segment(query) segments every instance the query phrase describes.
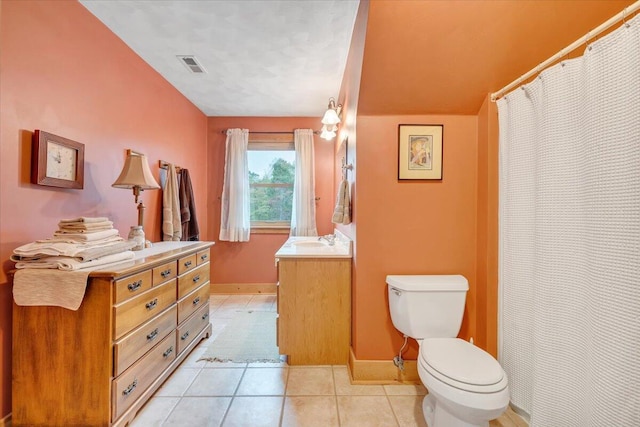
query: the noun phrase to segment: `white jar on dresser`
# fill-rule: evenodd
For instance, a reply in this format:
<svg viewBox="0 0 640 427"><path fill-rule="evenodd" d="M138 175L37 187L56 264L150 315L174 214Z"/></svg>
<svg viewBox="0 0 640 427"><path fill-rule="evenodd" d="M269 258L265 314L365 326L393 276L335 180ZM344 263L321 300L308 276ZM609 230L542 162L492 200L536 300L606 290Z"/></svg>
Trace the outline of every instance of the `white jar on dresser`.
<svg viewBox="0 0 640 427"><path fill-rule="evenodd" d="M209 322L210 268L210 242L162 242L138 253L135 261L92 272L89 277L85 295L78 311L52 306L13 306L12 426L124 426L134 418L137 412L202 339L210 336L212 328Z"/></svg>

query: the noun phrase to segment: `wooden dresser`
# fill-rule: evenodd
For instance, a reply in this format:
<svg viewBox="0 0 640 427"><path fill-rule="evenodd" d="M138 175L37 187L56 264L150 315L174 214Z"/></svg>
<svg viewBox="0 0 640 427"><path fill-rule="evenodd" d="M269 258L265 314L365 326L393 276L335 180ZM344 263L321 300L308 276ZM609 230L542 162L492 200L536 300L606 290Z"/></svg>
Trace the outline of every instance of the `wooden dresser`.
<svg viewBox="0 0 640 427"><path fill-rule="evenodd" d="M210 336L212 328L209 322L210 266L210 248L213 243L201 242L165 242L140 252L135 261L119 264L111 270L94 271L90 274L84 299L78 311L49 306L13 306L12 426L124 426L134 418L137 412L185 358L202 338Z"/></svg>

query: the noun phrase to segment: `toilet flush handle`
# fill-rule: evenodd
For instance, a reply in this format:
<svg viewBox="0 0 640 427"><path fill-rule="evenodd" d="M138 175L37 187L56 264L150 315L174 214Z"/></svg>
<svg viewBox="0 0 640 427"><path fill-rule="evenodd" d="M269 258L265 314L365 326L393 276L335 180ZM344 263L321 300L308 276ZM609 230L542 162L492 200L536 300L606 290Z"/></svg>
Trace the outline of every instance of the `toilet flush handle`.
<svg viewBox="0 0 640 427"><path fill-rule="evenodd" d="M394 287L391 287L390 290L394 292L396 296L400 296L402 293L402 291Z"/></svg>

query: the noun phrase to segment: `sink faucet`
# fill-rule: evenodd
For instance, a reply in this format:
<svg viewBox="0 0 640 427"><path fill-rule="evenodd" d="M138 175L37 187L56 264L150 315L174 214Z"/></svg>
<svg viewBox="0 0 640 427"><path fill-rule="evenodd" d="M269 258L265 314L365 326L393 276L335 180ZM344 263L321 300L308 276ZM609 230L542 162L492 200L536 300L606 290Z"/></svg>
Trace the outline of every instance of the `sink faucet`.
<svg viewBox="0 0 640 427"><path fill-rule="evenodd" d="M332 234L328 235L320 236L318 239L319 241L323 239L325 239L328 243L331 247L332 246L335 244L335 240L336 238L335 234Z"/></svg>

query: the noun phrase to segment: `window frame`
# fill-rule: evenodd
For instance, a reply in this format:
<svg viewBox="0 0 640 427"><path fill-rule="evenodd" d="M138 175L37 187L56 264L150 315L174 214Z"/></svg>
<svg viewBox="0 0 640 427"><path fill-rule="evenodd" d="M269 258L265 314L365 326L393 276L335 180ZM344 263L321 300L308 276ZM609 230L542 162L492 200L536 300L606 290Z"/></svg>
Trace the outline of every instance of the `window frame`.
<svg viewBox="0 0 640 427"><path fill-rule="evenodd" d="M261 134L253 135L250 133L247 150L250 151L291 151L295 152L295 147L293 139L293 135L284 135L287 137L282 139L282 135L269 135ZM251 233L258 234L288 234L291 227L291 221L256 221L250 220ZM290 187L293 189L294 184L274 183L256 183L250 184L250 188L253 186L262 188L275 187L285 188Z"/></svg>

